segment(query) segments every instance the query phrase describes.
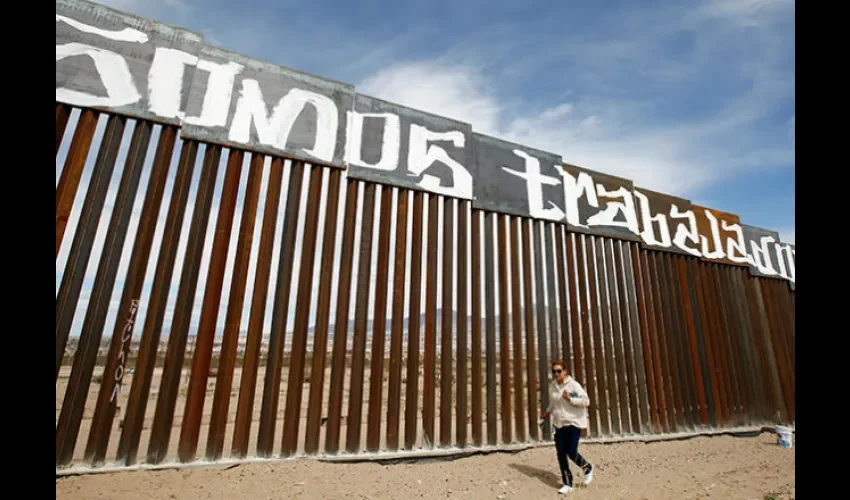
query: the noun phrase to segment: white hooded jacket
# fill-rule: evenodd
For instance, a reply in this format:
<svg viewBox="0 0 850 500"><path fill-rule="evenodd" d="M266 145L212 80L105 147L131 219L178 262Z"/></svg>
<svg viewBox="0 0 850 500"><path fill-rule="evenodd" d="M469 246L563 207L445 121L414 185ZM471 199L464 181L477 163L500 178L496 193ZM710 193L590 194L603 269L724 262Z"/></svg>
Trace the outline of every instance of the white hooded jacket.
<svg viewBox="0 0 850 500"><path fill-rule="evenodd" d="M588 395L582 386L575 380L571 376L567 376L563 385L559 385L555 379L549 384L549 392L550 402L547 410L550 414L551 422L555 429L565 426L572 425L581 429L586 429L588 426L587 409L591 403ZM565 390L571 394L571 400L567 401L562 395Z"/></svg>

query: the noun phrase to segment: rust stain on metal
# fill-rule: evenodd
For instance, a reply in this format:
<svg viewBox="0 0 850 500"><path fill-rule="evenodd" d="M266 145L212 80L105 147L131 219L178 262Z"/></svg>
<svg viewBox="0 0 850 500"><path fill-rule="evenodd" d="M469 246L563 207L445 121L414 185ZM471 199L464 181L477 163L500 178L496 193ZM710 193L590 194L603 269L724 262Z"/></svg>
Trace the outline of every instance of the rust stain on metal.
<svg viewBox="0 0 850 500"><path fill-rule="evenodd" d="M275 431L278 415L282 369L284 353L286 326L288 322L292 277L295 255L296 238L305 167L301 162L290 162L291 168L282 232L282 237L274 302L263 393L257 439L257 452L260 457L270 457L273 451Z"/></svg>
<svg viewBox="0 0 850 500"><path fill-rule="evenodd" d="M603 338L605 334L602 330L600 307L599 280L595 267L599 258L595 250L597 240L597 236L588 236L585 240L587 245L585 249L587 260L587 269L590 297L589 309L590 313L590 322L592 326L592 340L595 372L595 398L600 424L600 435L605 436L611 435L611 425L609 413L609 406L606 391L609 387L607 379L606 366L603 349Z"/></svg>
<svg viewBox="0 0 850 500"><path fill-rule="evenodd" d="M150 137L151 125L147 122L142 122L135 129L104 240L104 248L100 256L93 285L57 426L57 465L67 465L71 460L77 439L97 357L98 350L121 255L140 178L144 156ZM71 278L70 285L64 280L57 306L76 306L82 284L83 267L79 275ZM63 308L57 318L68 322L57 324L57 338L67 339L74 313ZM91 253L91 242L81 241L75 237L74 246L83 249L78 255ZM103 209L102 198L98 194L97 208L90 213L99 212ZM110 150L120 145L120 134L116 141L109 144ZM97 221L89 219L90 229L96 229ZM115 160L110 153L107 163L114 164ZM104 195L109 185L100 185ZM63 295L66 289L69 293ZM61 362L61 356L56 360Z"/></svg>
<svg viewBox="0 0 850 500"><path fill-rule="evenodd" d="M641 432L639 424L640 420L639 411L640 405L639 386L636 380L635 360L636 354L633 348L629 326L629 305L626 293L628 286L623 276L627 276L624 271L623 255L620 241L613 240L612 245L612 266L613 276L610 280L617 285L616 297L617 305L614 311L620 334L619 338L615 340L617 347L617 354L624 362L619 365L620 372L623 376L625 383L621 382L621 401L626 401L624 394L628 396L628 409L625 404L621 407L628 412L629 424L628 432L637 434ZM626 423L626 416L621 419Z"/></svg>
<svg viewBox="0 0 850 500"><path fill-rule="evenodd" d="M99 114L93 110L86 109L81 111L65 161L56 190L56 256L58 256L67 224L94 135L98 120ZM60 110L57 106L57 154L62 137L59 131ZM104 133L104 144L108 144L108 136ZM110 123L118 123L117 119L110 119ZM96 179L93 173L92 180ZM64 124L62 130L64 134ZM120 141L120 132L118 136Z"/></svg>
<svg viewBox="0 0 850 500"><path fill-rule="evenodd" d="M404 306L406 275L406 254L409 190L399 189L397 195L398 201L396 207L397 218L395 240L391 330L389 368L387 422L386 440L388 450L394 451L399 449L399 440L401 393L403 358Z"/></svg>
<svg viewBox="0 0 850 500"><path fill-rule="evenodd" d="M619 361L615 364L618 381L621 425L624 434L634 433L633 426L637 427L638 418L637 411L637 403L634 399L637 392L634 388L633 371L633 355L627 348L628 343L624 341L628 328L626 316L627 309L622 296L623 286L620 269L620 256L618 241L609 240L605 242L608 249L606 256L606 266L609 284L612 319L614 351L615 358Z"/></svg>
<svg viewBox="0 0 850 500"><path fill-rule="evenodd" d="M498 240L499 298L500 339L499 343L500 357L500 381L501 405L502 443L511 443L512 439L510 366L510 349L508 301L509 286L508 281L507 230L507 226L510 217L506 215L498 215L496 220L498 227Z"/></svg>
<svg viewBox="0 0 850 500"><path fill-rule="evenodd" d="M422 262L422 249L424 196L423 192L415 191L413 195L413 209L411 239L411 268L408 335L408 357L406 370L405 407L404 448L410 450L414 448L417 440L419 407L418 403L419 381L420 323Z"/></svg>
<svg viewBox="0 0 850 500"><path fill-rule="evenodd" d="M329 329L331 292L333 280L333 268L340 194L341 170L329 170L328 190L321 262L318 301L310 375L310 387L306 426L305 453L313 454L318 453L322 410L327 347Z"/></svg>
<svg viewBox="0 0 850 500"><path fill-rule="evenodd" d="M674 378L674 382L678 385L680 396L678 411L680 421L687 432L693 429L692 415L690 401L690 383L691 379L682 344L683 338L683 323L680 312L680 298L678 294L678 281L676 275L672 270L670 259L671 255L666 253L658 254L664 277L664 288L669 298L669 305L670 327L668 333Z"/></svg>
<svg viewBox="0 0 850 500"><path fill-rule="evenodd" d="M343 222L343 234L341 248L340 272L334 330L334 344L331 365L331 373L328 404L328 417L325 444L325 452L332 455L338 452L340 444L340 434L344 379L346 364L346 352L348 332L348 317L350 306L350 287L353 270L355 231L355 225L357 212L358 181L348 178L346 189L346 204Z"/></svg>
<svg viewBox="0 0 850 500"><path fill-rule="evenodd" d="M718 427L722 420L720 396L710 336L712 326L709 320L709 303L705 295L702 276L702 268L704 264L698 260L691 260L689 264L693 282L694 292L696 299L696 306L699 311L697 326L697 332L699 339L700 354L702 358L705 382L706 402L709 411L708 416L708 423L713 427Z"/></svg>
<svg viewBox="0 0 850 500"><path fill-rule="evenodd" d="M485 299L486 375L486 399L487 443L494 446L498 440L497 415L497 394L496 363L497 359L496 338L496 314L495 310L496 276L494 246L494 223L498 223L499 217L496 213L485 212L485 223L484 232L485 246L484 250L485 256L485 283L490 286L485 286Z"/></svg>
<svg viewBox="0 0 850 500"><path fill-rule="evenodd" d="M361 234L359 254L358 277L356 292L352 369L351 367L348 413L346 421L347 432L346 437L346 450L350 453L358 452L360 448L361 426L361 420L363 405L363 385L368 314L369 292L369 283L371 276L373 224L375 204L375 194L376 184L366 183L364 191L363 212L361 226Z"/></svg>
<svg viewBox="0 0 850 500"><path fill-rule="evenodd" d="M615 356L614 348L615 326L612 316L615 308L615 303L612 299L612 289L614 285L611 280L612 276L609 262L610 252L607 248L607 238L597 236L596 245L596 258L598 274L600 305L602 320L602 328L601 332L605 366L606 382L605 388L609 398L610 406L610 420L611 430L614 435L622 435L624 426L621 422L622 408L617 387L621 382L616 372L616 365L618 360Z"/></svg>
<svg viewBox="0 0 850 500"><path fill-rule="evenodd" d="M585 383L589 378L586 372L582 344L582 318L586 315L582 309L581 301L584 291L583 279L584 272L582 267L581 260L576 261L576 241L580 236L568 232L565 236L566 242L566 260L564 261L563 245L561 238L557 238L558 256L567 269L562 273L561 286L562 291L568 288L569 292L570 326L570 330L573 349L574 371L575 377ZM566 301L562 300L562 308L565 308ZM562 292L561 299L565 297Z"/></svg>
<svg viewBox="0 0 850 500"><path fill-rule="evenodd" d="M771 368L766 359L763 346L763 337L762 326L755 298L752 293L747 270L743 268L734 273L746 306L749 323L749 328L752 335L751 339L754 363L754 370L757 375L756 386L760 402L759 415L763 420L768 421L772 420L773 410L779 404L774 392Z"/></svg>
<svg viewBox="0 0 850 500"><path fill-rule="evenodd" d="M527 432L523 404L523 392L524 386L523 381L522 330L522 319L520 251L519 232L520 218L514 217L508 219L510 223L511 248L510 252L511 256L510 270L511 280L511 297L512 301L511 314L513 337L512 352L514 409L515 436L517 441L522 442L526 441Z"/></svg>
<svg viewBox="0 0 850 500"><path fill-rule="evenodd" d="M455 200L451 198L443 198L443 231L442 266L442 278L441 287L442 291L440 357L440 447L450 447L452 443L452 436L453 364L452 327L454 312L453 301L454 241L454 206Z"/></svg>
<svg viewBox="0 0 850 500"><path fill-rule="evenodd" d="M465 448L467 444L467 428L468 420L467 416L468 390L467 364L469 353L467 344L468 324L468 269L467 258L468 236L468 220L471 202L463 200L459 202L458 218L457 265L457 286L458 318L456 342L457 365L457 381L456 418L455 424L456 432L456 445L461 448Z"/></svg>
<svg viewBox="0 0 850 500"><path fill-rule="evenodd" d="M588 236L575 234L578 290L581 301L581 326L583 346L582 355L585 362L585 373L580 375L584 376L584 386L592 402L589 409L589 427L588 431L591 436L600 436L600 426L597 414L599 410L596 397L595 362L592 350L592 322L590 310L590 304L591 298L587 296L588 288L588 282L593 278L589 275L587 263L592 267L592 256L585 257L588 248L587 243ZM575 315L579 309L573 309Z"/></svg>
<svg viewBox="0 0 850 500"><path fill-rule="evenodd" d="M719 268L721 289L726 303L730 327L727 333L731 357L734 364L738 380L738 388L740 392L741 406L741 420L744 426L751 424L752 398L752 380L747 376L749 365L744 358L743 336L749 334L745 330L737 302L738 298L734 295L730 280L729 267L723 266Z"/></svg>
<svg viewBox="0 0 850 500"><path fill-rule="evenodd" d="M203 246L211 210L216 178L218 173L221 150L220 146L207 146L204 159L187 243L178 293L163 368L156 408L148 447L147 462L157 464L165 460L173 427L172 425L183 366L190 322L199 275Z"/></svg>
<svg viewBox="0 0 850 500"><path fill-rule="evenodd" d="M791 373L787 355L785 351L785 343L781 336L780 329L777 318L779 314L777 310L777 305L774 297L770 289L771 280L763 278L756 278L758 283L770 326L770 335L773 348L773 355L776 360L778 370L781 378L788 421L794 421L795 413L793 404L794 398L794 394L792 384L793 374Z"/></svg>
<svg viewBox="0 0 850 500"><path fill-rule="evenodd" d="M429 448L435 443L435 388L436 366L436 320L437 298L438 207L440 200L438 196L429 194L428 219L426 286L426 298L423 371L424 378L423 385L423 407L422 418L424 447Z"/></svg>
<svg viewBox="0 0 850 500"><path fill-rule="evenodd" d="M116 321L104 371L105 375L100 385L97 405L93 416L89 438L86 448L86 459L94 463L99 463L104 460L109 441L130 349L135 320L152 246L154 236L177 134L177 127L167 126L161 129L147 192L140 217L139 225L126 276L117 318L125 318L125 321Z"/></svg>
<svg viewBox="0 0 850 500"><path fill-rule="evenodd" d="M538 414L537 401L538 385L536 365L536 356L534 342L535 338L534 323L534 312L532 292L532 286L530 234L531 221L527 219L522 219L523 276L525 320L526 335L525 339L526 351L525 349L526 371L527 410L530 436L532 440L538 440L538 428L535 424ZM538 280L542 281L542 276L538 276ZM539 334L543 334L542 330Z"/></svg>
<svg viewBox="0 0 850 500"><path fill-rule="evenodd" d="M652 273L649 281L654 289L657 332L657 345L659 349L660 361L665 390L667 415L670 430L676 432L682 430L682 424L679 420L680 398L678 391L678 382L674 379L678 376L674 372L670 342L670 322L669 318L670 310L669 298L665 288L666 282L657 251L653 250L647 250L648 254L649 266L648 270Z"/></svg>
<svg viewBox="0 0 850 500"><path fill-rule="evenodd" d="M64 269L62 280L56 301L56 381L61 367L68 338L75 314L94 241L105 202L110 180L113 172L126 122L124 118L111 116L108 120L99 152L96 160L72 243ZM64 232L64 222L57 225L57 256L60 243L59 225ZM56 198L60 198L58 189ZM72 195L68 207L72 201Z"/></svg>
<svg viewBox="0 0 850 500"><path fill-rule="evenodd" d="M221 458L230 406L232 384L237 355L239 333L247 284L249 261L254 239L254 231L265 158L259 154L253 154L251 159L238 235L236 252L220 353L206 448L206 456L209 461Z"/></svg>
<svg viewBox="0 0 850 500"><path fill-rule="evenodd" d="M721 358L725 370L730 391L730 413L729 418L737 425L741 418L742 408L742 403L738 381L737 371L730 343L730 338L728 333L731 328L731 324L728 316L728 304L722 290L719 274L719 266L715 264L710 264L712 284L715 290L714 295L717 302L719 315L720 327L718 331L720 341L719 344L722 349Z"/></svg>
<svg viewBox="0 0 850 500"><path fill-rule="evenodd" d="M243 151L230 149L225 175L214 235L212 250L207 274L199 326L196 334L191 372L183 416L178 451L179 458L183 463L195 460L204 403L206 396L216 324L218 318L225 270L244 156Z"/></svg>
<svg viewBox="0 0 850 500"><path fill-rule="evenodd" d="M632 395L640 398L640 433L648 433L658 429L658 423L657 416L651 412L650 407L655 399L654 377L651 368L651 347L644 341L646 329L646 317L643 300L643 285L635 282L640 279L637 260L636 246L630 242L621 242L622 252L623 273L628 304L629 327L626 338L631 340L632 345L628 350L633 353L635 360L635 371L638 389Z"/></svg>
<svg viewBox="0 0 850 500"><path fill-rule="evenodd" d="M677 256L676 261L679 278L679 288L682 300L685 323L687 329L689 354L691 358L692 374L694 378L700 421L702 425L708 425L708 416L706 396L697 338L695 318L700 311L695 310L693 297L694 285L687 267L694 261L687 258Z"/></svg>
<svg viewBox="0 0 850 500"><path fill-rule="evenodd" d="M684 391L684 407L687 425L689 429L695 429L698 425L698 397L697 382L698 374L694 367L690 353L688 323L685 310L688 286L687 282L682 283L677 263L684 260L684 256L667 254L665 258L665 263L671 282L671 291L677 328L677 342L680 368L685 374L683 387Z"/></svg>
<svg viewBox="0 0 850 500"><path fill-rule="evenodd" d="M276 225L281 192L284 160L277 157L272 159L264 208L260 242L252 296L242 372L238 400L231 455L238 458L246 457L248 451L248 444L251 426L253 422L253 411L264 322ZM256 159L262 157L255 154Z"/></svg>
<svg viewBox="0 0 850 500"><path fill-rule="evenodd" d="M472 346L471 351L471 403L472 441L475 446L481 446L483 442L482 428L483 424L482 419L483 412L482 391L483 386L482 373L482 340L481 279L482 275L480 262L481 250L481 225L482 211L473 208L472 213L471 234L472 232L471 251L472 258L471 263L471 339Z"/></svg>
<svg viewBox="0 0 850 500"><path fill-rule="evenodd" d="M56 155L58 153L71 112L71 107L65 104L57 103L56 104Z"/></svg>
<svg viewBox="0 0 850 500"><path fill-rule="evenodd" d="M655 382L657 401L657 412L662 432L670 432L671 425L667 408L667 392L669 384L664 377L664 370L662 364L662 351L659 341L659 332L660 324L658 320L659 316L657 310L661 307L654 284L657 282L653 275L653 270L650 266L649 251L641 248L637 254L642 275L641 280L644 286L644 297L646 301L646 310L648 322L648 327L644 329L648 334L649 343L652 347L651 352L652 359L653 377Z"/></svg>
<svg viewBox="0 0 850 500"><path fill-rule="evenodd" d="M543 279L544 274L552 276L551 268L547 267L544 272L544 262L549 263L543 258L544 253L541 234L546 228L546 223L536 222L534 226L534 242L535 260L534 264L535 280L535 285L537 300L536 316L537 322L537 348L538 356L536 360L537 366L537 387L531 393L537 392L539 396L541 409L546 409L549 405L548 375L550 367L551 354L547 352L546 325L546 304L541 299L545 294ZM551 435L551 425L547 418L541 428L542 436L547 437ZM534 414L530 420L532 432L536 432L536 427L533 423L539 416ZM550 323L550 335L556 335L554 325ZM563 260L559 259L557 269L562 269ZM553 247L547 245L550 255ZM561 312L565 313L566 308L561 306Z"/></svg>
<svg viewBox="0 0 850 500"><path fill-rule="evenodd" d="M306 210L298 284L292 345L288 375L288 382L281 445L281 457L293 456L297 448L300 425L307 343L307 334L312 295L312 291L316 252L311 249L316 247L323 169L319 167L311 167Z"/></svg>
<svg viewBox="0 0 850 500"><path fill-rule="evenodd" d="M383 381L384 375L384 354L386 339L386 324L389 266L391 215L393 210L392 203L392 188L383 185L381 195L381 203L378 236L377 277L375 289L375 302L372 327L372 343L371 364L369 386L369 400L367 418L367 450L371 452L379 451L381 437Z"/></svg>
<svg viewBox="0 0 850 500"><path fill-rule="evenodd" d="M717 387L720 394L720 411L718 415L721 425L725 426L729 420L730 412L732 404L731 389L726 372L719 334L721 327L720 316L717 303L717 298L711 274L711 265L703 262L701 266L707 304L710 325L709 336L713 360L713 364L717 379Z"/></svg>
<svg viewBox="0 0 850 500"><path fill-rule="evenodd" d="M170 288L184 216L197 154L198 142L186 140L183 144L173 187L161 243L161 249L156 266L151 294L148 300L146 318L135 365L135 372L131 386L117 453L117 461L130 465L135 463L154 370L168 295Z"/></svg>
<svg viewBox="0 0 850 500"><path fill-rule="evenodd" d="M770 403L770 412L764 416L769 420L773 420L773 412L777 411L782 417L787 418L782 392L780 378L770 346L768 330L769 326L764 308L757 294L757 279L750 276L748 270L743 269L739 272L750 304L751 316L755 335L756 351L764 376L764 385L766 385L767 398Z"/></svg>
<svg viewBox="0 0 850 500"><path fill-rule="evenodd" d="M566 237L569 243L564 244L564 228L553 224L544 224L543 226L547 232L546 236L546 260L548 269L550 260L555 270L554 274L550 269L547 273L548 280L547 291L550 307L550 334L557 338L557 319L560 318L561 357L568 364L570 372L578 375L583 367L580 359L580 340L578 328L578 314L571 315L575 323L574 331L570 330L570 317L567 304L569 299L571 305L575 299L575 292L574 279L570 279L572 272L574 252L569 233ZM558 284L559 314L554 315L555 303L555 278ZM555 232L555 251L551 243L550 230ZM568 253L565 258L565 245ZM557 257L553 258L553 252Z"/></svg>

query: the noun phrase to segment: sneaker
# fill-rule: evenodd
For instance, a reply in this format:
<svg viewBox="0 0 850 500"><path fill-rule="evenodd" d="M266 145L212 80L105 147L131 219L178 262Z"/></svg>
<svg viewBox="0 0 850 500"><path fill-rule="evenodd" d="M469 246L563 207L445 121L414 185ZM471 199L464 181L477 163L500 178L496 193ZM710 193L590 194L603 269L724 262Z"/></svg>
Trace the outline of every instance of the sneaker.
<svg viewBox="0 0 850 500"><path fill-rule="evenodd" d="M573 489L571 486L567 485L563 485L558 491L561 495L562 494L570 493Z"/></svg>
<svg viewBox="0 0 850 500"><path fill-rule="evenodd" d="M592 482L593 478L593 469L592 469L584 475L584 485L588 485Z"/></svg>

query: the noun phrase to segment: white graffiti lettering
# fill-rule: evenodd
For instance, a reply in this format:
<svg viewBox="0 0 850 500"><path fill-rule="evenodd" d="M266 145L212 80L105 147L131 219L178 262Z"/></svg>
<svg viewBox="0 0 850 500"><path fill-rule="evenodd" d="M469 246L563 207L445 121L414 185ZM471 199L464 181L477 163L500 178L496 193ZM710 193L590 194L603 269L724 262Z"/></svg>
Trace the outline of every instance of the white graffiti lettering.
<svg viewBox="0 0 850 500"><path fill-rule="evenodd" d="M579 210L578 201L582 196L586 196L588 204L592 207L598 208L599 204L594 187L594 182L591 176L584 172L580 172L577 178L562 168L558 170L563 179L563 188L564 192L566 217L568 224L579 227L589 227L582 223Z"/></svg>
<svg viewBox="0 0 850 500"><path fill-rule="evenodd" d="M111 51L81 43L70 43L56 46L56 62L69 57L83 55L90 57L93 61L101 81L106 91L107 96L101 97L63 87L56 88L56 100L77 106L90 107L98 106L105 107L111 106L116 107L133 104L139 100L141 96L134 83L128 64L122 56Z"/></svg>
<svg viewBox="0 0 850 500"><path fill-rule="evenodd" d="M408 156L408 171L415 175L423 175L418 185L432 192L467 199L471 199L473 195L473 180L469 171L462 165L450 157L444 148L429 143L439 141L447 141L460 148L465 147L465 137L461 131L452 131L443 133L433 132L422 126L411 124L410 131L410 140ZM428 174L422 174L435 162L439 162L445 165L453 172L453 186L442 186L439 178Z"/></svg>
<svg viewBox="0 0 850 500"><path fill-rule="evenodd" d="M700 234L702 253L703 257L709 259L722 259L726 257L726 254L723 250L723 244L721 238L719 223L717 219L709 209L703 209L705 216L709 223L711 234L711 243L715 250L711 250L709 246L709 239L704 235Z"/></svg>
<svg viewBox="0 0 850 500"><path fill-rule="evenodd" d="M148 76L149 107L151 111L163 117L180 119L187 124L209 127L225 127L230 107L231 98L236 76L243 69L242 65L232 62L220 64L204 60L180 50L165 48L157 48ZM196 117L187 117L181 109L182 91L186 66L194 66L198 69L209 73L200 115Z"/></svg>
<svg viewBox="0 0 850 500"><path fill-rule="evenodd" d="M672 243L666 216L662 213L652 216L650 207L648 197L639 191L634 189L634 195L639 199L640 212L640 216L643 223L643 229L640 234L641 237L646 244L654 246L659 246L667 248L671 247ZM657 238L656 233L653 229L654 224L658 226Z"/></svg>
<svg viewBox="0 0 850 500"><path fill-rule="evenodd" d="M124 348L125 344L131 339L135 321L135 317L139 303L138 299L131 300L128 316L125 322L121 339L118 356L118 365L115 370L114 375L114 385L109 402L113 402L120 396L121 388L121 384L125 370L124 366L126 361L125 357Z"/></svg>
<svg viewBox="0 0 850 500"><path fill-rule="evenodd" d="M514 149L513 153L523 159L525 164L525 172L508 168L503 166L502 169L512 175L525 179L527 188L528 203L530 215L537 218L559 221L563 219L565 213L550 201L552 208L544 208L542 186L545 185L557 185L561 183L558 179L541 173L539 160L518 149Z"/></svg>
<svg viewBox="0 0 850 500"><path fill-rule="evenodd" d="M701 252L697 249L689 247L686 243L689 241L695 245L700 245L699 233L697 228L695 215L691 209L681 212L676 205L671 205L670 214L670 219L685 219L688 225L681 223L676 223L675 235L673 239L673 243L676 247L697 257L701 257Z"/></svg>
<svg viewBox="0 0 850 500"><path fill-rule="evenodd" d="M231 99L236 77L242 71L243 66L234 62L229 62L222 64L200 59L197 66L198 70L207 71L209 74L200 116L196 117L188 116L183 121L187 124L206 127L225 127L227 122Z"/></svg>
<svg viewBox="0 0 850 500"><path fill-rule="evenodd" d="M326 162L331 162L335 151L338 114L336 105L330 98L310 91L294 88L281 98L274 107L270 117L258 82L253 79L244 79L229 132L229 140L245 144L250 143L250 132L252 123L257 133L258 141L262 144L280 149L285 149L294 123L308 103L315 108L317 118L314 148L303 150L309 155Z"/></svg>
<svg viewBox="0 0 850 500"><path fill-rule="evenodd" d="M779 275L784 278L792 282L795 282L795 249L787 244L778 243L774 246L779 267Z"/></svg>
<svg viewBox="0 0 850 500"><path fill-rule="evenodd" d="M635 235L639 234L639 228L634 199L631 192L626 189L621 187L613 191L607 191L602 184L596 184L598 197L611 198L618 197L622 198L622 202L606 200L604 209L588 218L588 226L606 226L623 227L627 229ZM615 219L618 213L622 213L626 221L616 221Z"/></svg>
<svg viewBox="0 0 850 500"><path fill-rule="evenodd" d="M771 236L762 236L758 245L755 241L750 241L751 250L752 252L750 255L754 266L763 274L772 276L778 274L778 271L774 268L770 258L770 245L777 241Z"/></svg>
<svg viewBox="0 0 850 500"><path fill-rule="evenodd" d="M62 87L56 88L56 100L79 106L112 106L117 107L133 104L142 98L135 85L128 65L124 57L116 52L82 43L69 43L56 46L56 62L69 57L83 55L91 58L108 96L102 97ZM143 32L130 28L126 28L120 31L105 30L56 14L56 21L65 23L78 30L112 40L136 43L146 43L149 37Z"/></svg>
<svg viewBox="0 0 850 500"><path fill-rule="evenodd" d="M385 171L395 171L398 166L401 138L401 128L399 115L391 113L361 113L350 110L347 114L346 162L361 167ZM384 120L381 143L381 156L377 163L371 164L362 159L362 150L363 128L365 118L375 118Z"/></svg>
<svg viewBox="0 0 850 500"><path fill-rule="evenodd" d="M746 250L746 246L741 226L738 224L729 224L725 221L722 221L722 230L735 233L735 238L727 237L727 249L726 253L728 259L735 263L753 265L753 261Z"/></svg>
<svg viewBox="0 0 850 500"><path fill-rule="evenodd" d="M148 103L151 111L161 116L171 118L183 118L184 114L180 109L181 105L181 96L185 71L184 67L197 65L198 57L183 51L175 49L158 47L155 52L154 56L148 75Z"/></svg>

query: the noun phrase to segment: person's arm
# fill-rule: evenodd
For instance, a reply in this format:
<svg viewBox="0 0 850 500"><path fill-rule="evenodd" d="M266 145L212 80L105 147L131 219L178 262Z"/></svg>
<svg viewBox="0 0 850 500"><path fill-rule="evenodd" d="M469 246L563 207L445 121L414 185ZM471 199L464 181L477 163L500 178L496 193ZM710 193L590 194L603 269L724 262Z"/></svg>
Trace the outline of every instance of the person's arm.
<svg viewBox="0 0 850 500"><path fill-rule="evenodd" d="M580 407L586 408L590 406L590 400L589 396L581 385L576 381L574 381L576 391L578 395L574 397L570 397L569 402L574 405Z"/></svg>
<svg viewBox="0 0 850 500"><path fill-rule="evenodd" d="M546 418L550 415L553 408L553 404L555 400L559 397L561 397L559 393L555 387L553 390L553 386L551 383L549 387L550 395L550 400L547 408L542 414L542 418Z"/></svg>

